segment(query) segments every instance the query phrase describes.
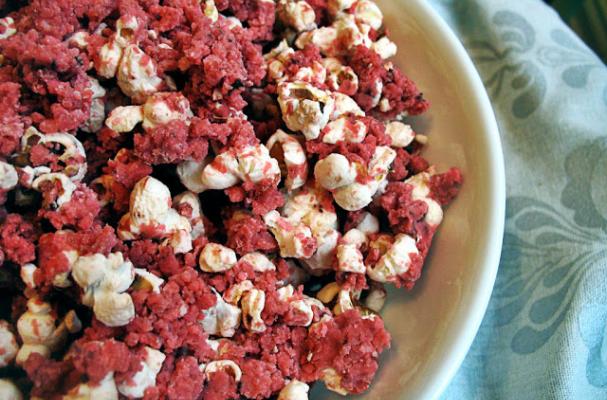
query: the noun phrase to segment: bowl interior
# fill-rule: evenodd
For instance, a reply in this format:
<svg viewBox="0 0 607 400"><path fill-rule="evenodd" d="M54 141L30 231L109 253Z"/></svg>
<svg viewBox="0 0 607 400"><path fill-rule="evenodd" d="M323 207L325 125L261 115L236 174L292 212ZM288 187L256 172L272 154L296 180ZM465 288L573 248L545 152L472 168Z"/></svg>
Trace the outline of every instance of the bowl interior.
<svg viewBox="0 0 607 400"><path fill-rule="evenodd" d="M504 184L502 155L496 123L482 83L465 52L453 34L422 0L378 0L388 27L399 49L395 61L417 84L431 104L430 110L423 116L409 120L417 132L428 134L429 142L425 155L441 172L454 165L463 170L465 182L460 195L446 211L444 221L435 237L431 253L425 265L422 277L412 292L391 289L387 305L382 313L388 330L392 336L392 348L383 355L379 372L369 392L359 397L366 399L427 399L437 397L446 386L461 363L478 329L494 283L502 240L504 208ZM321 385L316 385L311 394L310 399L332 399L341 397L327 392Z"/></svg>

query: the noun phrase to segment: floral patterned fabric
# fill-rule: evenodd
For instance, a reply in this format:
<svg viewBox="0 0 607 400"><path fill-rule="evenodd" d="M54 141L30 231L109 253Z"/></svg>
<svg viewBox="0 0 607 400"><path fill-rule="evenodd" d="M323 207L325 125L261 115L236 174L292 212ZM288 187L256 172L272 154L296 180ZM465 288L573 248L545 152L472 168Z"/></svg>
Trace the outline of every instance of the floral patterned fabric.
<svg viewBox="0 0 607 400"><path fill-rule="evenodd" d="M443 399L607 399L607 68L561 20L552 9L539 0L429 0L457 33L477 67L489 93L498 119L504 149L507 175L507 220L501 264L490 305L478 335L462 367L444 395Z"/></svg>

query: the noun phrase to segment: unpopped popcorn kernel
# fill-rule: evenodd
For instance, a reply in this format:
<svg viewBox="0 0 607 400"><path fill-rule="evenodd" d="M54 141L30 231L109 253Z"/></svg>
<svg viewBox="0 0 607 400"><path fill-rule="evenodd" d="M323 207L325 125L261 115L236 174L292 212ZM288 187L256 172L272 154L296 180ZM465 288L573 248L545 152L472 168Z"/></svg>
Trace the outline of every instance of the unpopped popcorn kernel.
<svg viewBox="0 0 607 400"><path fill-rule="evenodd" d="M240 367L234 361L230 360L220 360L218 361L212 361L208 363L204 369L205 374L207 379L211 379L210 378L212 374L219 371L223 371L227 373L233 377L236 382L240 382L242 377L242 373Z"/></svg>
<svg viewBox="0 0 607 400"><path fill-rule="evenodd" d="M308 400L309 387L306 383L296 380L291 380L280 392L277 400Z"/></svg>
<svg viewBox="0 0 607 400"><path fill-rule="evenodd" d="M367 266L367 275L372 279L378 282L386 282L395 281L398 276L407 272L411 263L411 255L415 255L419 254L415 241L411 236L404 234L400 234L395 237L395 241L389 249L379 260L374 266Z"/></svg>
<svg viewBox="0 0 607 400"><path fill-rule="evenodd" d="M120 133L129 132L133 131L136 125L142 122L144 118L143 113L143 108L140 106L132 105L130 106L121 106L112 110L105 122L105 125L109 128Z"/></svg>
<svg viewBox="0 0 607 400"><path fill-rule="evenodd" d="M292 28L297 32L309 30L316 28L316 24L315 22L316 16L313 8L304 0L279 0L277 7L277 16L282 23L288 27Z"/></svg>
<svg viewBox="0 0 607 400"><path fill-rule="evenodd" d="M386 134L392 139L391 146L397 148L402 148L408 146L414 139L416 135L413 131L410 126L399 121L392 121L386 125Z"/></svg>
<svg viewBox="0 0 607 400"><path fill-rule="evenodd" d="M356 164L352 163L343 155L337 153L333 153L316 163L314 171L314 175L317 183L327 190L334 190L351 184L355 181L358 174Z"/></svg>
<svg viewBox="0 0 607 400"><path fill-rule="evenodd" d="M282 113L283 119L289 129L303 133L307 140L312 140L318 138L322 129L329 121L331 115L333 115L335 104L335 100L332 95L307 83L301 82L281 83L278 88L278 100Z"/></svg>
<svg viewBox="0 0 607 400"><path fill-rule="evenodd" d="M284 162L286 171L281 172L286 176L285 187L289 190L294 190L303 186L307 180L308 169L306 155L302 145L294 136L288 134L281 130L277 130L267 141L266 148L270 150L270 155L274 155L274 158Z"/></svg>
<svg viewBox="0 0 607 400"><path fill-rule="evenodd" d="M229 270L236 265L237 261L236 253L231 249L218 243L208 243L203 249L199 258L199 264L202 271L209 272L221 272Z"/></svg>
<svg viewBox="0 0 607 400"><path fill-rule="evenodd" d="M13 189L17 185L19 177L16 170L14 166L6 162L0 160L0 190L4 191L8 191Z"/></svg>
<svg viewBox="0 0 607 400"><path fill-rule="evenodd" d="M261 317L261 314L265 306L265 292L255 288L244 293L241 299L242 315L243 324L245 328L253 332L264 332L266 329L265 323Z"/></svg>

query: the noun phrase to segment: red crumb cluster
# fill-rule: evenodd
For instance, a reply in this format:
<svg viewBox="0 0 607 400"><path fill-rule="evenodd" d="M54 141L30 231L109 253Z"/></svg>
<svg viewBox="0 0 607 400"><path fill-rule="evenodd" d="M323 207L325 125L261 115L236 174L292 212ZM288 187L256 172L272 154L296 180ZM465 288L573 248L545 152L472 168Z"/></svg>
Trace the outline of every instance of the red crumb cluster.
<svg viewBox="0 0 607 400"><path fill-rule="evenodd" d="M10 3L0 0L0 262L5 290L0 295L0 334L19 347L12 356L3 353L0 375L10 377L24 398L60 399L147 400L305 399L315 383L343 395L364 393L372 383L382 354L391 344L380 313L388 285L413 289L447 205L456 197L464 178L456 167L440 173L420 154L428 139L407 125L407 116L423 114L430 105L416 86L391 60L396 50L375 4L368 0L349 2L318 0L33 0Z"/></svg>

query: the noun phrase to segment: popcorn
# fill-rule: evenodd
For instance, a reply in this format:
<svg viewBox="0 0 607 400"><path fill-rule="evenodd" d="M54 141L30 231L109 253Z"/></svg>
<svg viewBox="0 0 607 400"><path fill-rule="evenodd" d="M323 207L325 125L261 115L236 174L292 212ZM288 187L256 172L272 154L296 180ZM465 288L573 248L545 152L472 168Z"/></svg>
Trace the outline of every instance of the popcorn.
<svg viewBox="0 0 607 400"><path fill-rule="evenodd" d="M0 379L0 398L4 400L23 400L23 395L19 389L11 380L7 379Z"/></svg>
<svg viewBox="0 0 607 400"><path fill-rule="evenodd" d="M327 190L333 190L350 185L355 182L360 167L355 163L351 163L345 156L337 153L333 153L322 159L315 164L314 175L317 183Z"/></svg>
<svg viewBox="0 0 607 400"><path fill-rule="evenodd" d="M383 307L387 297L387 293L383 286L379 285L372 285L363 303L367 308L377 313L379 313Z"/></svg>
<svg viewBox="0 0 607 400"><path fill-rule="evenodd" d="M265 147L270 150L270 154L277 154L276 158L283 161L286 167L286 171L283 171L283 175L286 175L285 187L290 191L297 189L303 186L307 180L307 175L308 169L306 155L302 145L294 136L290 135L279 129L268 140Z"/></svg>
<svg viewBox="0 0 607 400"><path fill-rule="evenodd" d="M131 262L123 259L122 253L118 252L107 255L99 254L78 257L72 266L72 276L75 281L84 291L82 303L92 308L97 319L107 326L113 327L127 325L135 315L133 300L128 293L124 293L134 281L135 273Z"/></svg>
<svg viewBox="0 0 607 400"><path fill-rule="evenodd" d="M101 77L109 79L115 77L119 66L123 51L117 40L110 40L101 47L98 53L99 60L96 66L97 74Z"/></svg>
<svg viewBox="0 0 607 400"><path fill-rule="evenodd" d="M326 83L331 90L335 91L339 91L343 88L349 91L347 94L353 94L357 92L359 83L358 77L352 68L348 66L344 66L337 58L327 57L328 58L323 58L322 63L327 71ZM343 86L345 82L347 86Z"/></svg>
<svg viewBox="0 0 607 400"><path fill-rule="evenodd" d="M214 273L227 271L228 270L235 266L237 261L236 254L233 250L225 246L215 243L207 243L202 250L199 259L199 264L202 271Z"/></svg>
<svg viewBox="0 0 607 400"><path fill-rule="evenodd" d="M4 40L7 39L17 33L14 20L12 17L8 17L0 18L0 25L2 33L0 33L0 40Z"/></svg>
<svg viewBox="0 0 607 400"><path fill-rule="evenodd" d="M0 368L10 365L15 358L19 350L19 348L14 334L9 323L3 320L0 320Z"/></svg>
<svg viewBox="0 0 607 400"><path fill-rule="evenodd" d="M334 99L334 108L329 119L334 120L344 115L364 116L365 114L354 100L350 96L337 92L331 94Z"/></svg>
<svg viewBox="0 0 607 400"><path fill-rule="evenodd" d="M349 290L341 289L338 293L336 302L332 312L336 315L342 314L347 311L355 308L352 299L353 293Z"/></svg>
<svg viewBox="0 0 607 400"><path fill-rule="evenodd" d="M425 222L432 227L438 226L442 221L443 215L443 211L439 203L429 197L430 193L430 189L429 185L432 174L428 172L423 172L406 179L405 183L412 185L414 188L412 192L412 198L415 200L419 200L424 202L428 205L428 210L424 218Z"/></svg>
<svg viewBox="0 0 607 400"><path fill-rule="evenodd" d="M137 278L139 279L138 284L138 288L146 288L150 290L154 293L159 294L160 292L160 288L165 281L161 278L144 269L140 268L134 268L134 272Z"/></svg>
<svg viewBox="0 0 607 400"><path fill-rule="evenodd" d="M407 125L399 121L392 121L386 125L386 133L392 140L391 146L397 148L403 148L409 145L415 138L415 134L409 125Z"/></svg>
<svg viewBox="0 0 607 400"><path fill-rule="evenodd" d="M280 216L278 212L274 210L263 216L264 221L275 237L278 243L280 250L281 257L308 258L314 253L316 247L316 242L309 227L301 223L297 224L293 224L286 219Z"/></svg>
<svg viewBox="0 0 607 400"><path fill-rule="evenodd" d="M377 54L379 54L382 59L387 59L396 55L397 51L397 47L396 44L386 37L384 36L372 44L371 47Z"/></svg>
<svg viewBox="0 0 607 400"><path fill-rule="evenodd" d="M354 4L353 14L357 22L361 24L367 25L373 29L378 30L382 27L383 21L383 15L380 9L375 2L368 0L359 0Z"/></svg>
<svg viewBox="0 0 607 400"><path fill-rule="evenodd" d="M205 229L201 205L200 201L197 194L189 191L186 191L173 198L173 207L176 208L183 205L188 205L191 211L190 215L185 217L189 220L192 229L191 232L191 237L193 240L205 235Z"/></svg>
<svg viewBox="0 0 607 400"><path fill-rule="evenodd" d="M272 271L276 270L276 267L269 258L262 253L258 252L253 252L247 254L240 258L239 263L246 263L250 264L255 272L264 273L262 272Z"/></svg>
<svg viewBox="0 0 607 400"><path fill-rule="evenodd" d="M318 138L322 129L329 121L330 116L333 114L335 105L335 98L329 93L304 82L288 82L282 83L278 86L278 102L282 112L282 116L285 123L290 130L302 132L308 141Z"/></svg>
<svg viewBox="0 0 607 400"><path fill-rule="evenodd" d="M332 368L325 368L322 372L321 380L325 383L326 388L343 396L350 394L341 384L342 379L340 375Z"/></svg>
<svg viewBox="0 0 607 400"><path fill-rule="evenodd" d="M308 400L309 386L305 383L294 379L289 382L280 392L277 400Z"/></svg>
<svg viewBox="0 0 607 400"><path fill-rule="evenodd" d="M364 274L366 269L360 249L367 241L365 234L357 229L350 229L342 238L337 247L337 252L338 270L343 272L360 273Z"/></svg>
<svg viewBox="0 0 607 400"><path fill-rule="evenodd" d="M21 315L17 322L17 330L23 343L16 356L16 363L21 366L32 353L37 353L47 358L54 351L64 342L69 333L73 333L78 332L81 328L81 324L74 311L68 312L59 326L55 326L56 319L49 303L44 302L36 297L34 297L27 301L27 311Z"/></svg>
<svg viewBox="0 0 607 400"><path fill-rule="evenodd" d="M41 192L42 190L41 185L46 182L52 182L56 185L59 183L58 196L50 206L52 208L57 209L62 207L66 203L70 201L74 191L78 188L76 186L64 173L46 173L35 179L32 183L32 188L37 191Z"/></svg>
<svg viewBox="0 0 607 400"><path fill-rule="evenodd" d="M380 229L379 220L374 215L369 212L364 212L363 217L359 223L356 228L367 236L373 234L379 233Z"/></svg>
<svg viewBox="0 0 607 400"><path fill-rule="evenodd" d="M335 144L341 141L344 141L350 143L360 143L364 141L368 130L366 125L362 121L356 120L352 121L347 117L342 117L330 122L323 131L322 143Z"/></svg>
<svg viewBox="0 0 607 400"><path fill-rule="evenodd" d="M16 170L14 166L6 162L0 160L0 190L7 191L11 190L17 186L19 178Z"/></svg>
<svg viewBox="0 0 607 400"><path fill-rule="evenodd" d="M129 398L142 398L146 389L155 386L156 382L156 377L159 372L166 357L162 352L146 346L145 349L146 354L145 358L141 363L141 369L131 378L117 385L117 389L120 394Z"/></svg>
<svg viewBox="0 0 607 400"><path fill-rule="evenodd" d="M207 188L202 179L203 171L207 165L211 162L211 158L207 158L202 161L187 160L177 165L177 172L181 183L190 191L194 193L200 193L208 189Z"/></svg>
<svg viewBox="0 0 607 400"><path fill-rule="evenodd" d="M65 395L61 398L65 400L100 399L107 400L118 400L119 396L113 375L113 372L107 374L99 384L94 385L87 383L81 383L72 389Z"/></svg>
<svg viewBox="0 0 607 400"><path fill-rule="evenodd" d="M418 255L419 251L416 246L416 242L411 236L404 234L400 234L396 236L393 244L374 266L367 267L367 275L373 280L384 283L396 280L398 276L407 272L411 263L411 255Z"/></svg>
<svg viewBox="0 0 607 400"><path fill-rule="evenodd" d="M233 305L238 305L244 293L253 289L254 287L253 283L249 280L245 280L231 286L225 291L223 296L224 300Z"/></svg>
<svg viewBox="0 0 607 400"><path fill-rule="evenodd" d="M167 123L176 120L184 121L188 124L194 115L190 108L190 102L179 92L164 92L151 95L146 101L143 106L143 128L147 130Z"/></svg>
<svg viewBox="0 0 607 400"><path fill-rule="evenodd" d="M218 294L216 294L216 302L214 306L203 311L203 318L200 322L205 332L210 335L217 335L223 337L232 337L240 325L242 311L238 307L228 303Z"/></svg>
<svg viewBox="0 0 607 400"><path fill-rule="evenodd" d="M184 231L189 234L192 229L188 220L171 207L171 197L169 189L163 183L156 179L148 176L137 182L131 194L129 212L123 216L119 223L117 232L119 237L123 240L133 240L139 237L145 228L146 236L151 236L155 238L165 238L174 235L180 236L179 231Z"/></svg>
<svg viewBox="0 0 607 400"><path fill-rule="evenodd" d="M136 44L130 44L124 50L117 72L117 83L124 94L132 98L134 102L139 103L143 102L147 97L159 90L163 82L161 78L157 76L157 70L153 60L147 55Z"/></svg>
<svg viewBox="0 0 607 400"><path fill-rule="evenodd" d="M277 7L277 15L279 20L288 27L292 28L296 31L299 32L316 28L316 24L315 22L316 16L314 10L306 1L300 0L279 0Z"/></svg>
<svg viewBox="0 0 607 400"><path fill-rule="evenodd" d="M89 118L80 128L82 130L89 133L94 133L101 129L103 126L105 118L105 103L104 98L106 95L106 91L99 83L97 79L89 77L90 84L90 88L92 92L92 99Z"/></svg>
<svg viewBox="0 0 607 400"><path fill-rule="evenodd" d="M131 105L129 106L123 106L117 107L111 111L109 116L105 121L105 125L109 128L119 133L130 132L134 129L137 124L143 121L143 107L135 105Z"/></svg>
<svg viewBox="0 0 607 400"><path fill-rule="evenodd" d="M269 151L264 145L259 144L247 146L241 149L232 148L225 152L221 153L209 164L205 166L202 172L201 183L208 189L223 190L235 185L241 181L248 181L253 183L257 183L265 179L269 179L279 182L281 174L278 161L271 157Z"/></svg>
<svg viewBox="0 0 607 400"><path fill-rule="evenodd" d="M233 377L236 382L240 382L242 375L241 369L239 367L234 361L230 360L219 360L209 362L204 369L205 374L207 379L210 379L212 374L219 371L223 371L226 372Z"/></svg>
<svg viewBox="0 0 607 400"><path fill-rule="evenodd" d="M129 15L131 16L123 16L117 20L116 25L116 31L115 38L116 42L121 48L125 48L130 44L135 42L134 33L138 30L139 26L138 20L135 16Z"/></svg>
<svg viewBox="0 0 607 400"><path fill-rule="evenodd" d="M265 305L265 293L262 291L254 288L244 293L241 299L242 317L243 324L248 331L257 332L265 332L266 327L261 315Z"/></svg>

